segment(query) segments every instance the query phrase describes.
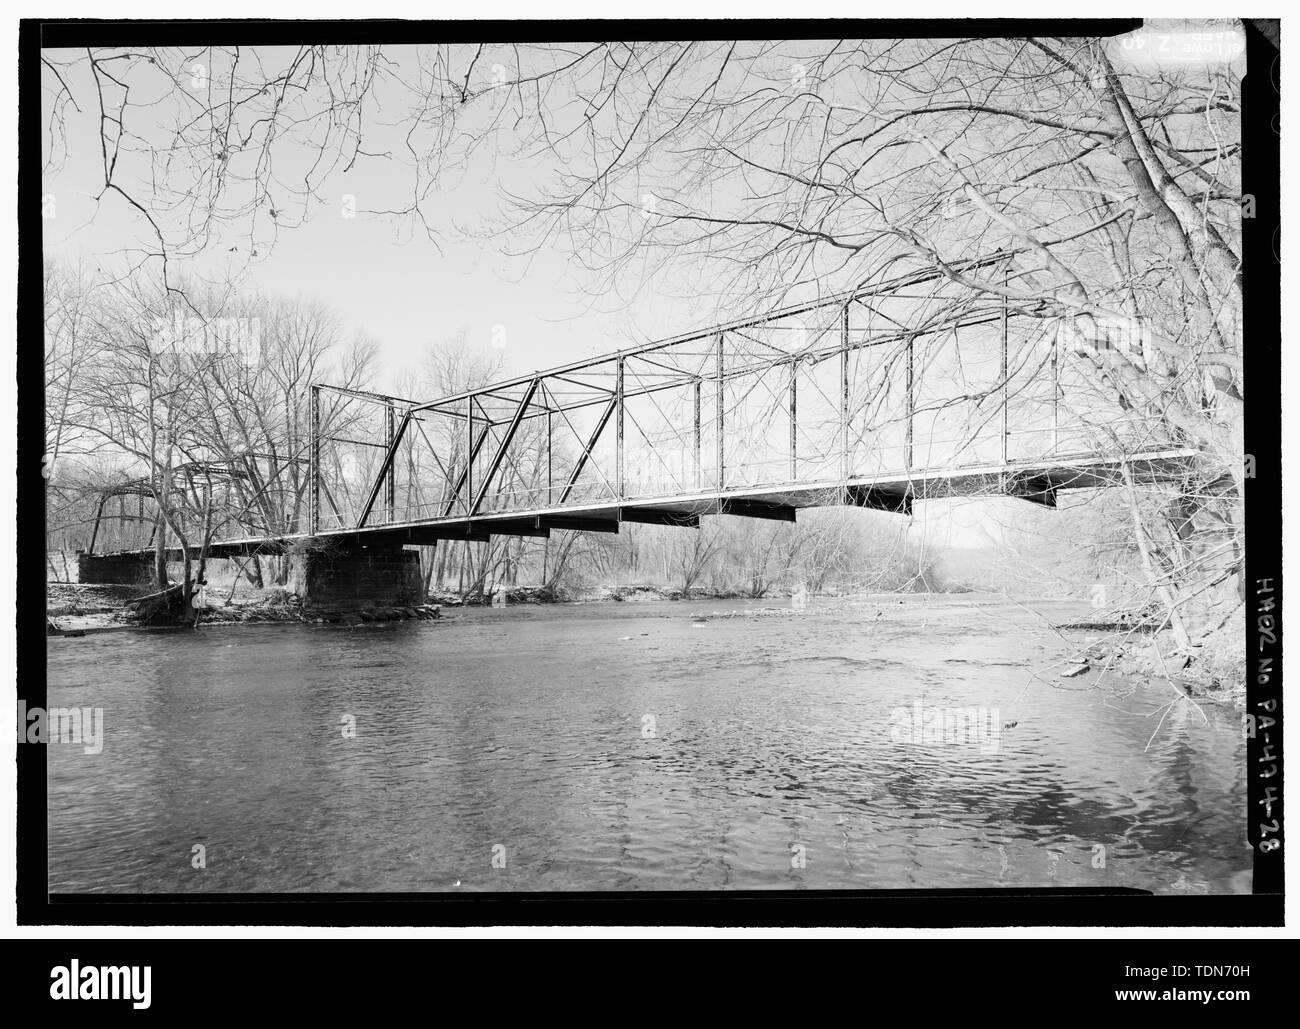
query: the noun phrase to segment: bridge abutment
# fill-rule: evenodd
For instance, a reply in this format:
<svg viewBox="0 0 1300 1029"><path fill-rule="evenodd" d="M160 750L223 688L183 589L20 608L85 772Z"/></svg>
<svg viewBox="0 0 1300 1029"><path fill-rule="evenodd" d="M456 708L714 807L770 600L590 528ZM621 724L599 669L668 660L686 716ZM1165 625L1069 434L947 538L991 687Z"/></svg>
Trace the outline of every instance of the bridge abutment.
<svg viewBox="0 0 1300 1029"><path fill-rule="evenodd" d="M418 552L391 545L354 545L345 548L321 550L303 549L291 555L289 588L301 598L305 612L337 612L360 611L372 608L412 607L422 605L425 599Z"/></svg>
<svg viewBox="0 0 1300 1029"><path fill-rule="evenodd" d="M154 557L148 554L113 554L107 555L77 552L78 581L83 584L106 584L147 585L153 580L154 568Z"/></svg>

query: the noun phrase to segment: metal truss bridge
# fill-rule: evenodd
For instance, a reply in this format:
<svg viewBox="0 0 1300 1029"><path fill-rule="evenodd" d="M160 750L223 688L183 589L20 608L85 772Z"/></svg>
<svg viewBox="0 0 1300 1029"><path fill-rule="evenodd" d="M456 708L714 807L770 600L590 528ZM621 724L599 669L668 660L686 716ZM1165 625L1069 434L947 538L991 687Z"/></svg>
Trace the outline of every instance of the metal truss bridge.
<svg viewBox="0 0 1300 1029"><path fill-rule="evenodd" d="M1010 311L1002 301L969 291L929 268L842 294L421 402L316 383L310 389L310 438L295 473L294 515L276 531L242 516L232 502L211 556L272 551L308 537L339 537L358 543L429 545L441 540L487 541L492 535L548 536L552 530L618 531L622 522L697 526L702 515L726 514L793 521L799 508L846 503L909 515L916 500L958 496L1011 496L1054 507L1059 490L1114 485L1127 472L1144 482L1181 477L1197 454L1159 424L1116 408L1086 363L1068 359L1069 334L1057 319ZM223 465L226 487L283 478L280 468L260 468L248 458L243 478ZM1002 252L962 266L1000 281L1011 255Z"/></svg>

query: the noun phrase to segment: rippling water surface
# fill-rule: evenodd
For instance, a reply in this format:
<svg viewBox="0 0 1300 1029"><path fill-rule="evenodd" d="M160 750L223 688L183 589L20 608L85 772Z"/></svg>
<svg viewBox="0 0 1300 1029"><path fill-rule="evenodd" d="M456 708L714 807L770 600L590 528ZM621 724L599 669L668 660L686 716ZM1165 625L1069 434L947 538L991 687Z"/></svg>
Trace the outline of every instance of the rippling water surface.
<svg viewBox="0 0 1300 1029"><path fill-rule="evenodd" d="M1117 885L1188 894L1249 889L1242 743L1237 712L1206 707L1207 720L1183 703L1156 730L1169 687L1118 680L1032 678L1059 666L1060 640L1042 620L1017 607L985 599L893 597L814 605L798 614L773 601L582 605L453 612L443 621L343 628L288 625L218 627L192 632L119 632L49 641L49 706L102 707L106 726L101 754L68 744L48 747L51 891L389 891L943 887ZM903 729L919 707L978 710L997 736L912 743ZM1039 608L1062 622L1082 612L1059 603ZM190 866L198 844L206 850L206 869Z"/></svg>

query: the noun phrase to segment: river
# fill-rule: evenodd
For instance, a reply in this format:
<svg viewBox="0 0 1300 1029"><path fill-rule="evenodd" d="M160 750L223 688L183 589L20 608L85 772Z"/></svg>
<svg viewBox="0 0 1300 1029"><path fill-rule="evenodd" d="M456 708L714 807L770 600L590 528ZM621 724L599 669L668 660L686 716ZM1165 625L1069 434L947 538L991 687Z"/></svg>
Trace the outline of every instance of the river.
<svg viewBox="0 0 1300 1029"><path fill-rule="evenodd" d="M1037 603L1038 614L986 596L908 596L816 601L796 612L788 601L624 603L448 610L443 620L344 627L290 624L115 632L48 641L48 705L103 709L102 750L62 742L47 747L51 892L473 891L1078 886L1132 886L1167 894L1248 891L1244 758L1238 711L1179 703L1160 724L1168 684L1055 675L1069 649L1047 624L1085 617L1086 604ZM977 719L943 731L945 713L972 711Z"/></svg>

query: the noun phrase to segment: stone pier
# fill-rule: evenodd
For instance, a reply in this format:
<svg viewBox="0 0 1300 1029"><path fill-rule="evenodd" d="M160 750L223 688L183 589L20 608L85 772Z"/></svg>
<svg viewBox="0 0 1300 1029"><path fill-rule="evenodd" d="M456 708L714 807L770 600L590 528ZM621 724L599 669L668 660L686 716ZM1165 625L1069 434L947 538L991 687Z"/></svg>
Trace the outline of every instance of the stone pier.
<svg viewBox="0 0 1300 1029"><path fill-rule="evenodd" d="M147 586L154 580L154 555L123 554L101 555L77 551L78 581L83 584L118 584Z"/></svg>
<svg viewBox="0 0 1300 1029"><path fill-rule="evenodd" d="M304 611L357 611L421 606L425 599L418 552L391 545L353 545L348 548L319 551L306 549L294 553L291 558L289 588L302 599Z"/></svg>

